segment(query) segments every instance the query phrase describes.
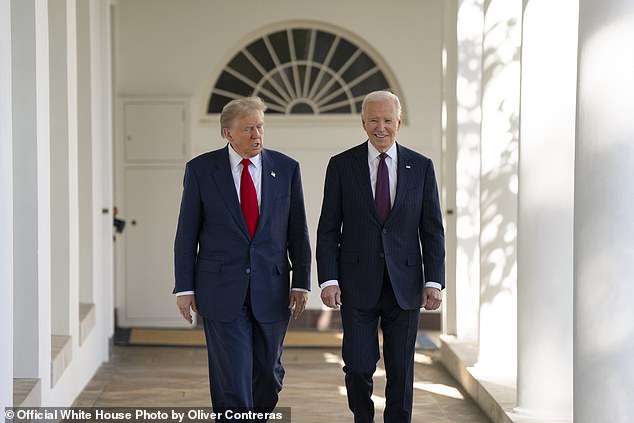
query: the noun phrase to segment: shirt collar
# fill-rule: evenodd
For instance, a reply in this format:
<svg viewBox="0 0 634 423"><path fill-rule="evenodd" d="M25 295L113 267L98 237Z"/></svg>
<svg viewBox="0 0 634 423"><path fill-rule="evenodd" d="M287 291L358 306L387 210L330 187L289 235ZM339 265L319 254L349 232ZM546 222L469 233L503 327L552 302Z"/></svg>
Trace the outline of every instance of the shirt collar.
<svg viewBox="0 0 634 423"><path fill-rule="evenodd" d="M239 166L243 158L234 150L229 142L228 146L230 165L232 170L240 170ZM261 165L261 152L259 154L249 159L253 165L258 169Z"/></svg>
<svg viewBox="0 0 634 423"><path fill-rule="evenodd" d="M368 159L369 161L376 160L380 154L380 152L374 147L372 143L368 140L367 145L368 143ZM397 151L396 140L392 145L386 152L386 153L392 160L396 160L397 156Z"/></svg>

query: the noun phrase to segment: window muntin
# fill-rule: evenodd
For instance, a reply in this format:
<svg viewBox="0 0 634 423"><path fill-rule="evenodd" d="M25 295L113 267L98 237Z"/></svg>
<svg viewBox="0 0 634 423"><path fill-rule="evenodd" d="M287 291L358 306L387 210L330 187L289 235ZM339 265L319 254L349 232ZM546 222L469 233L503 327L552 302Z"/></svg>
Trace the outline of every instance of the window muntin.
<svg viewBox="0 0 634 423"><path fill-rule="evenodd" d="M373 59L364 51L348 39L321 29L297 27L273 32L252 42L237 53L229 62L216 81L209 100L207 110L208 114L220 113L224 105L232 99L250 95L259 95L267 105L269 113L305 115L342 114L360 114L362 98L371 91L391 88L384 73Z"/></svg>

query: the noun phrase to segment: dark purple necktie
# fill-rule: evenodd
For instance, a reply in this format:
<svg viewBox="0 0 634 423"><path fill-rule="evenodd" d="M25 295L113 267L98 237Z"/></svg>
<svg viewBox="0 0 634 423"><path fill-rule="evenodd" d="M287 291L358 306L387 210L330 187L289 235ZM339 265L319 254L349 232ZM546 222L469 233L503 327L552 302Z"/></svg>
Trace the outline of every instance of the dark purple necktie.
<svg viewBox="0 0 634 423"><path fill-rule="evenodd" d="M380 160L378 166L377 177L375 189L375 203L379 219L382 225L386 220L391 208L389 174L385 159L388 155L385 153L380 153Z"/></svg>

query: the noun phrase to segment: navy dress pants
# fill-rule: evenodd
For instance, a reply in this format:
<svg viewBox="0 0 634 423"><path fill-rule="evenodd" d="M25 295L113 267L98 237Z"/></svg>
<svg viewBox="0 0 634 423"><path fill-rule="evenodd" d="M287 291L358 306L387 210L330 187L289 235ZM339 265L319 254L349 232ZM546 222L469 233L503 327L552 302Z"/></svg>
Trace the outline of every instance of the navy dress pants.
<svg viewBox="0 0 634 423"><path fill-rule="evenodd" d="M342 349L349 408L354 413L354 423L370 423L374 421L374 404L371 398L373 387L372 376L376 369L376 364L380 357L379 352L378 330L379 325L383 334L383 353L387 382L385 393L386 402L384 416L384 423L411 423L413 396L414 355L420 310L403 310L399 306L393 292L392 285L386 272L380 298L376 306L370 309L356 309L342 304L341 312L344 336Z"/></svg>
<svg viewBox="0 0 634 423"><path fill-rule="evenodd" d="M245 303L238 317L230 322L221 322L203 318L208 353L209 375L211 399L214 411L218 413L228 410L237 411L255 410L262 412L272 412L278 401L278 395L282 388L284 369L281 362L283 340L289 323L289 319L276 322L259 322L254 318L249 304ZM220 418L216 422L232 421L250 421Z"/></svg>

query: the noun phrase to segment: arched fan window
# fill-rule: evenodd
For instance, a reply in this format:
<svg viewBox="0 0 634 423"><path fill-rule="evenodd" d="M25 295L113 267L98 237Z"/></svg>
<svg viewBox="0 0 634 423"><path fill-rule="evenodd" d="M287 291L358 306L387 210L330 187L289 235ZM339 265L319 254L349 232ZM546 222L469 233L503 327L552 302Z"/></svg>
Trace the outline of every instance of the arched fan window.
<svg viewBox="0 0 634 423"><path fill-rule="evenodd" d="M232 99L250 95L260 96L267 105L269 113L292 114L343 114L360 113L362 99L366 93L376 90L391 88L385 74L367 53L346 38L320 29L297 27L271 33L250 43L232 58L215 83L206 111L211 114L221 112L223 106Z"/></svg>

